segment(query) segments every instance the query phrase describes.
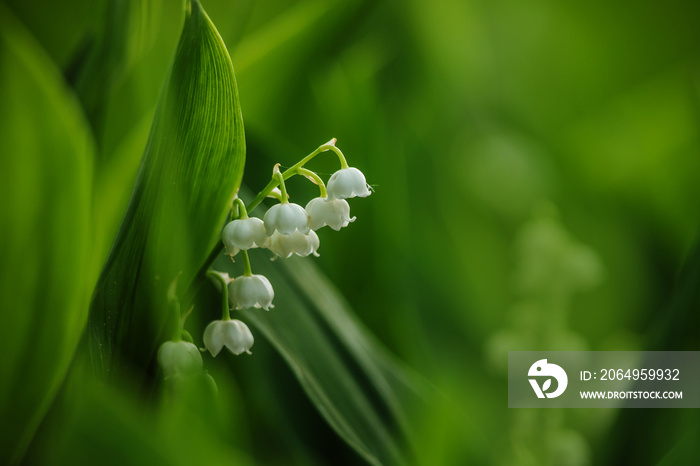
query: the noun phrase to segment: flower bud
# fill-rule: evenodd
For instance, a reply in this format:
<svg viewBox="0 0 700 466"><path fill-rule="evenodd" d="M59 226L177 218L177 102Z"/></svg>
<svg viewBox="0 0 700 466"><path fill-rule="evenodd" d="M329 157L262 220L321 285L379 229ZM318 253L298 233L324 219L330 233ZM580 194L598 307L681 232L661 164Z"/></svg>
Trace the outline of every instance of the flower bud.
<svg viewBox="0 0 700 466"><path fill-rule="evenodd" d="M194 344L184 341L169 341L162 344L158 351L157 357L159 365L162 367L166 379L170 378L177 375L189 375L201 372L203 368L202 358L199 350Z"/></svg>

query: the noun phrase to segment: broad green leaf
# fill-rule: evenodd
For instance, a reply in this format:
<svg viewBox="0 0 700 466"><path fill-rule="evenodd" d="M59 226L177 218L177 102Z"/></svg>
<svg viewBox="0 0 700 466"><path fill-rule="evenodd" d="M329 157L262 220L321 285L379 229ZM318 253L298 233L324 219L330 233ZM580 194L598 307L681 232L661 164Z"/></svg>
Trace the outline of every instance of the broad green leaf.
<svg viewBox="0 0 700 466"><path fill-rule="evenodd" d="M305 73L304 68L311 62L324 54L330 37L349 27L358 11L367 2L363 0L344 1L310 0L291 5L280 14L274 13L274 19L251 34L244 37L231 51L241 77L245 76L245 83L241 83L241 91L250 104L246 106L246 120L255 122L258 131L269 132L270 118L276 117L278 111L288 107L278 102L288 102L290 84ZM282 118L287 119L286 113Z"/></svg>
<svg viewBox="0 0 700 466"><path fill-rule="evenodd" d="M94 9L95 1L77 0L66 0L59 2L48 2L44 0L3 0L13 12L26 29L36 40L41 47L48 55L55 65L62 69L70 63L76 49L80 47L81 42L88 31L89 19Z"/></svg>
<svg viewBox="0 0 700 466"><path fill-rule="evenodd" d="M157 30L155 20L159 15L161 7L161 0L135 0L126 2L113 0L103 0L96 3L87 47L79 49L73 63L67 72L70 80L96 133L101 134L106 104L113 88L123 77L126 71L151 42Z"/></svg>
<svg viewBox="0 0 700 466"><path fill-rule="evenodd" d="M76 102L64 86L59 72L31 37L4 6L0 5L0 138L2 145L0 160L0 217L0 326L2 333L0 340L0 464L18 461L54 397L65 375L85 325L91 286L89 215L93 146L87 125Z"/></svg>
<svg viewBox="0 0 700 466"><path fill-rule="evenodd" d="M153 120L153 111L134 124L133 129L122 139L121 143L109 158L103 161L102 165L94 173L94 198L93 211L100 213L95 218L95 237L94 254L99 263L103 264L108 254L114 238L119 229L120 223L129 202L131 191L138 171L139 163L143 154L143 149L147 143L151 125Z"/></svg>
<svg viewBox="0 0 700 466"><path fill-rule="evenodd" d="M364 458L372 464L411 464L413 455L408 449L411 433L407 420L407 409L423 403L413 382L386 354L384 350L355 318L335 289L309 260L292 260L270 263L267 259L268 251L256 252L254 256L254 270L268 277L274 287L276 308L270 312L248 311L241 317L253 324L270 342L286 361L313 404L333 429ZM215 268L235 273L229 260L223 256L216 263Z"/></svg>
<svg viewBox="0 0 700 466"><path fill-rule="evenodd" d="M700 457L697 450L697 441L699 430L697 424L696 425L688 428L683 435L664 457L657 464L657 466L670 466L696 463Z"/></svg>
<svg viewBox="0 0 700 466"><path fill-rule="evenodd" d="M127 211L93 297L89 326L90 348L96 366L107 373L116 367L136 369L137 376L143 377L152 366L157 345L173 336L174 321L166 302L166 291L171 282L179 276L179 284L185 289L218 240L219 233L241 179L245 156L244 132L233 68L223 41L197 0L187 2L185 23L170 72L162 89L148 141Z"/></svg>
<svg viewBox="0 0 700 466"><path fill-rule="evenodd" d="M371 381L398 424L406 434L413 434L407 415L407 410L420 407L424 400L436 395L433 389L427 387L421 379L410 374L408 370L399 366L387 353L383 345L377 341L370 332L355 316L349 305L323 273L309 261L298 261L294 263L285 263L285 267L300 293L304 294L320 315Z"/></svg>
<svg viewBox="0 0 700 466"><path fill-rule="evenodd" d="M231 409L217 397L207 396L195 385L187 387L190 391L180 391L176 402L164 405L161 409L144 409L143 403L120 384L104 384L95 380L86 364L79 360L74 366L56 403L57 409L51 413L70 413L67 415L49 417L28 456L28 464L123 465L163 465L184 466L196 464L217 465L252 465L251 459L240 450L239 442L233 442L216 429L220 427L212 413L214 409Z"/></svg>
<svg viewBox="0 0 700 466"><path fill-rule="evenodd" d="M152 115L156 107L163 80L172 65L172 56L181 34L184 1L149 1L140 3L144 8L131 9L128 23L122 23L122 36L134 34L135 38L123 38L132 44L127 48L123 60L114 64L119 75L119 79L110 79L104 87L104 93L98 95L101 108L97 119L98 143L101 153L96 170L106 170L103 163L115 157L114 153L136 125L148 114ZM118 0L108 0L115 3L125 3Z"/></svg>
<svg viewBox="0 0 700 466"><path fill-rule="evenodd" d="M665 431L667 438L676 438L685 432L689 432L686 438L680 439L677 444L660 464L686 464L680 461L683 456L693 452L697 458L697 432L699 427L697 414L688 414L691 410L648 410L624 409L619 412L616 423L610 431L611 438L616 439L611 456L614 460L629 459L639 464L656 455L659 444L658 432L635 429L641 424L663 425L672 422ZM700 278L700 241L696 240L683 265L675 284L671 300L662 313L659 313L648 335L649 341L647 347L655 349L660 348L669 351L697 350L697 338L700 325L700 289L698 285ZM689 461L687 464L693 464L698 462ZM675 411L677 415L670 414ZM647 413L640 411L652 411Z"/></svg>

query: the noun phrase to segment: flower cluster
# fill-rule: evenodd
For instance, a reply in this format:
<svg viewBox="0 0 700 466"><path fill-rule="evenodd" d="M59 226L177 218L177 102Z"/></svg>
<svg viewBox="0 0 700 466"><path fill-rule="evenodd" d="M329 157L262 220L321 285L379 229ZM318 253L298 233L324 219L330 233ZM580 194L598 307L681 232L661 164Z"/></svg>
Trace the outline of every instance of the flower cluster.
<svg viewBox="0 0 700 466"><path fill-rule="evenodd" d="M350 207L346 199L357 197L368 197L371 193L362 172L356 168L346 167L339 170L332 175L326 188L322 181L314 174L313 180L321 189L321 195L309 201L305 208L298 204L289 202L286 195L286 187L279 195L280 203L273 206L266 212L263 219L247 216L247 212L243 212L239 218L227 224L222 234L222 241L228 254L232 257L243 251L253 248L267 248L278 257L287 258L295 254L300 256L317 255L320 241L316 231L325 226L337 231L355 221L355 217L350 217ZM276 177L283 187L285 177L276 165L273 175L273 181ZM307 174L308 170L303 169L300 173Z"/></svg>
<svg viewBox="0 0 700 466"><path fill-rule="evenodd" d="M234 199L231 214L232 220L224 227L221 238L226 252L231 258L238 255L242 259L244 274L232 279L228 274L210 270L207 274L219 288L222 294L222 318L208 324L203 335L204 347L201 351L209 351L215 358L225 346L233 354L249 353L255 340L249 328L241 320L231 319L230 311L254 308L268 310L273 308L274 291L270 282L265 276L252 273L248 250L255 248L265 248L273 253L273 260L279 257L285 259L295 255L301 256L318 255L320 241L316 231L326 226L338 231L356 220L350 216L350 207L346 199L369 196L371 192L362 172L356 168L349 167L342 152L336 147L334 139L320 147L284 172L280 171L279 164L275 165L270 183L246 206L239 198ZM179 321L179 326L176 339L162 344L158 352L158 360L166 379L189 376L204 373L200 351L192 342L192 338L184 328L185 316L180 316L180 305L175 293L176 278L168 295ZM290 201L284 181L294 175L303 175L319 187L320 195L307 203L305 207ZM326 186L320 176L303 166L317 155L331 150L338 156L341 168L330 177ZM262 218L249 217L248 213L268 197L278 199L278 203L269 208Z"/></svg>
<svg viewBox="0 0 700 466"><path fill-rule="evenodd" d="M198 349L192 342L192 337L183 327L189 313L181 315L179 302L175 290L178 278L174 279L167 295L177 317L178 325L175 340L162 343L156 356L166 379L174 379L202 374L208 376L204 370L200 351L209 351L215 358L225 346L232 354L250 353L254 338L249 328L241 320L231 319L230 311L254 308L268 310L273 308L274 290L266 276L252 273L248 250L255 248L265 248L273 253L273 260L279 257L285 259L295 255L301 256L318 255L320 241L316 231L326 226L338 231L356 220L350 216L350 207L346 199L369 196L371 191L362 172L356 168L349 167L343 154L336 146L334 138L282 173L276 164L270 182L247 206L238 197L233 200L231 220L224 228L221 237L226 253L232 258L240 254L244 270L244 274L232 279L228 274L210 270L207 274L220 289L222 296L222 319L209 322L203 334L204 348ZM307 203L305 207L289 201L285 180L295 175L303 175L319 187L320 195ZM327 187L319 175L303 166L317 155L330 150L338 156L341 168L329 178ZM268 197L278 199L278 203L269 208L262 218L249 217L248 213Z"/></svg>
<svg viewBox="0 0 700 466"><path fill-rule="evenodd" d="M244 269L244 275L232 279L226 274L212 273L221 285L225 307L222 319L209 323L204 334L205 347L215 357L224 346L234 354L249 353L254 341L252 333L242 321L229 319L230 309L239 310L254 308L268 310L273 308L274 291L267 277L252 273L250 262L247 251L253 248L265 248L273 253L273 260L279 257L285 259L295 255L302 256L317 255L320 241L316 231L325 226L337 231L355 221L355 217L350 217L350 207L346 199L369 196L371 192L362 172L356 168L349 167L342 153L335 145L335 140L331 140L282 174L278 164L274 167L271 181L247 207L239 198L234 199L232 214L233 219L225 227L222 233L222 241L227 254L232 258L240 253ZM306 207L290 202L284 181L293 175L303 175L319 187L320 195L307 203ZM341 168L330 177L327 187L317 174L305 168L305 164L318 154L329 150L335 152L340 160ZM248 212L258 205L266 197L276 198L279 202L268 209L262 219L248 216Z"/></svg>

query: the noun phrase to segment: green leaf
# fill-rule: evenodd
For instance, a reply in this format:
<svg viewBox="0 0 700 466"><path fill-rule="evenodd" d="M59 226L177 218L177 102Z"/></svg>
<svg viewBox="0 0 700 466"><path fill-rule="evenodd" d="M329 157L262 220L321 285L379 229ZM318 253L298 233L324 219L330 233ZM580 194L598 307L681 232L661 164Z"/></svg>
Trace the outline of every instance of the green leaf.
<svg viewBox="0 0 700 466"><path fill-rule="evenodd" d="M96 380L79 359L75 364L56 403L57 409L51 411L59 416L49 416L28 456L27 464L94 465L161 465L186 466L195 464L218 465L244 465L253 464L252 460L218 430L219 426L212 414L214 409L231 409L217 397L207 396L198 384L202 380L182 379L181 383L176 402L165 403L157 409L146 409L140 400L119 384L104 384Z"/></svg>
<svg viewBox="0 0 700 466"><path fill-rule="evenodd" d="M669 466L689 464L696 464L700 458L700 455L697 450L697 441L699 430L697 424L694 426L689 426L683 434L682 436L661 460L657 464L657 466Z"/></svg>
<svg viewBox="0 0 700 466"><path fill-rule="evenodd" d="M249 321L265 336L286 361L313 404L333 429L364 458L372 464L404 464L412 462L413 454L407 450L413 433L409 428L407 410L423 404L417 384L387 356L384 349L357 320L333 286L309 260L292 259L271 263L267 258L269 251L254 251L254 271L269 278L274 288L276 308L269 312L248 310L241 319ZM216 263L215 269L235 273L229 259L223 256Z"/></svg>
<svg viewBox="0 0 700 466"><path fill-rule="evenodd" d="M114 238L119 229L120 223L129 203L131 191L149 134L153 118L153 112L149 112L146 116L137 121L131 131L123 137L120 144L107 160L103 160L102 164L96 168L94 175L95 179L93 196L94 210L100 214L94 219L95 239L93 254L100 264L104 263L108 255Z"/></svg>
<svg viewBox="0 0 700 466"><path fill-rule="evenodd" d="M244 132L233 68L224 43L198 1L187 2L185 23L170 72L162 89L148 141L128 208L93 298L89 326L90 347L95 366L108 373L116 367L136 369L135 374L140 377L153 370L154 356L159 343L174 336L175 323L166 301L167 286L180 274L179 284L185 289L217 241L232 198L240 184L245 158Z"/></svg>
<svg viewBox="0 0 700 466"><path fill-rule="evenodd" d="M70 60L76 49L84 38L88 28L90 15L93 11L95 2L86 2L82 0L66 0L59 2L47 2L43 0L2 0L12 10L16 17L33 37L50 58L62 70Z"/></svg>
<svg viewBox="0 0 700 466"><path fill-rule="evenodd" d="M80 49L67 73L68 77L74 88L96 133L101 135L106 104L112 90L120 81L128 69L150 44L154 40L155 20L159 16L162 6L160 0L136 0L127 2L112 0L102 0L96 4L94 17L98 18L93 26L85 50Z"/></svg>
<svg viewBox="0 0 700 466"><path fill-rule="evenodd" d="M311 0L290 5L281 13L278 6L270 4L260 5L261 10L266 7L273 11L266 13L274 18L251 33L244 35L231 51L241 77L245 76L245 83L241 84L241 91L250 104L246 106L247 122L255 121L259 131L269 132L269 120L287 106L278 103L288 101L290 84L304 74L306 68L325 54L330 38L339 32L349 28L362 6L370 2L364 1Z"/></svg>
<svg viewBox="0 0 700 466"><path fill-rule="evenodd" d="M0 233L0 327L3 333L0 339L0 432L0 464L18 462L64 378L85 325L93 275L90 266L90 199L93 144L88 128L77 103L64 86L58 70L5 6L0 5L0 136L3 145L0 160L0 216L3 222Z"/></svg>
<svg viewBox="0 0 700 466"><path fill-rule="evenodd" d="M672 298L663 313L659 313L648 335L650 341L648 348L663 348L669 351L684 351L697 349L697 334L700 327L700 316L698 312L700 305L700 291L698 284L700 277L700 241L696 240L681 269L674 288ZM612 454L615 459L630 458L638 463L655 455L659 442L658 433L642 431L635 433L635 426L649 422L655 425L662 425L669 420L668 410L651 410L647 414L635 409L622 409L618 416L616 423L610 432L615 441L615 450ZM691 418L690 422L685 422L680 416L673 422L673 428L668 428L666 434L668 438L674 438L682 432L698 430L697 416ZM663 464L683 464L677 461L680 452L688 452L690 445L696 451L696 435L689 435L694 441L680 441ZM677 410L683 413L687 410Z"/></svg>

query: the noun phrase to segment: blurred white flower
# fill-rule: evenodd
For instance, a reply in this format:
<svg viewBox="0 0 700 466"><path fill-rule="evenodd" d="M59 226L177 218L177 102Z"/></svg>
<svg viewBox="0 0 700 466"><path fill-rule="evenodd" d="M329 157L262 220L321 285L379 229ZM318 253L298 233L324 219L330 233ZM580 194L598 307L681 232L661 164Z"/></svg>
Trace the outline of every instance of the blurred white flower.
<svg viewBox="0 0 700 466"><path fill-rule="evenodd" d="M294 254L301 256L306 256L313 254L318 257L320 255L316 252L321 244L318 237L312 229L307 235L297 231L289 235L284 235L276 232L269 238L268 249L283 258L287 258Z"/></svg>
<svg viewBox="0 0 700 466"><path fill-rule="evenodd" d="M327 184L327 189L328 199L346 199L356 197L366 197L371 194L364 175L361 171L353 167L349 167L338 170L332 175Z"/></svg>
<svg viewBox="0 0 700 466"><path fill-rule="evenodd" d="M248 276L244 275L236 278L228 284L229 300L232 308L239 310L253 307L267 309L275 307L271 304L274 297L274 291L268 279L264 275L253 275Z"/></svg>
<svg viewBox="0 0 700 466"><path fill-rule="evenodd" d="M207 274L213 283L217 290L217 291L221 292L222 288L222 281L226 284L230 283L233 279L230 277L228 273L214 270L210 270L210 273L216 275L221 278L216 278Z"/></svg>
<svg viewBox="0 0 700 466"><path fill-rule="evenodd" d="M276 199L280 201L282 201L283 197L280 189L278 188L280 187L275 187L277 188L273 188L269 195L266 197Z"/></svg>
<svg viewBox="0 0 700 466"><path fill-rule="evenodd" d="M202 358L199 350L194 344L184 341L169 341L162 344L159 349L157 355L157 360L163 371L166 379L178 375L189 375L201 372L203 368Z"/></svg>
<svg viewBox="0 0 700 466"><path fill-rule="evenodd" d="M267 239L264 222L260 219L255 217L233 220L227 224L222 233L222 240L229 255L233 256L240 250L247 250L256 247L266 247Z"/></svg>
<svg viewBox="0 0 700 466"><path fill-rule="evenodd" d="M307 205L305 209L307 212L309 220L309 225L312 230L317 230L327 225L331 228L337 231L346 226L351 222L355 221L355 217L350 218L350 207L346 200L342 199L328 199L319 197L311 200Z"/></svg>
<svg viewBox="0 0 700 466"><path fill-rule="evenodd" d="M238 320L217 320L210 323L205 329L203 339L206 348L215 358L225 345L233 354L238 355L244 352L250 354L250 348L253 346L254 340L253 336L246 324Z"/></svg>
<svg viewBox="0 0 700 466"><path fill-rule="evenodd" d="M309 230L307 214L303 207L297 204L292 203L276 204L268 210L264 216L265 234L270 237L276 231L284 235L288 235L296 231L306 234Z"/></svg>

